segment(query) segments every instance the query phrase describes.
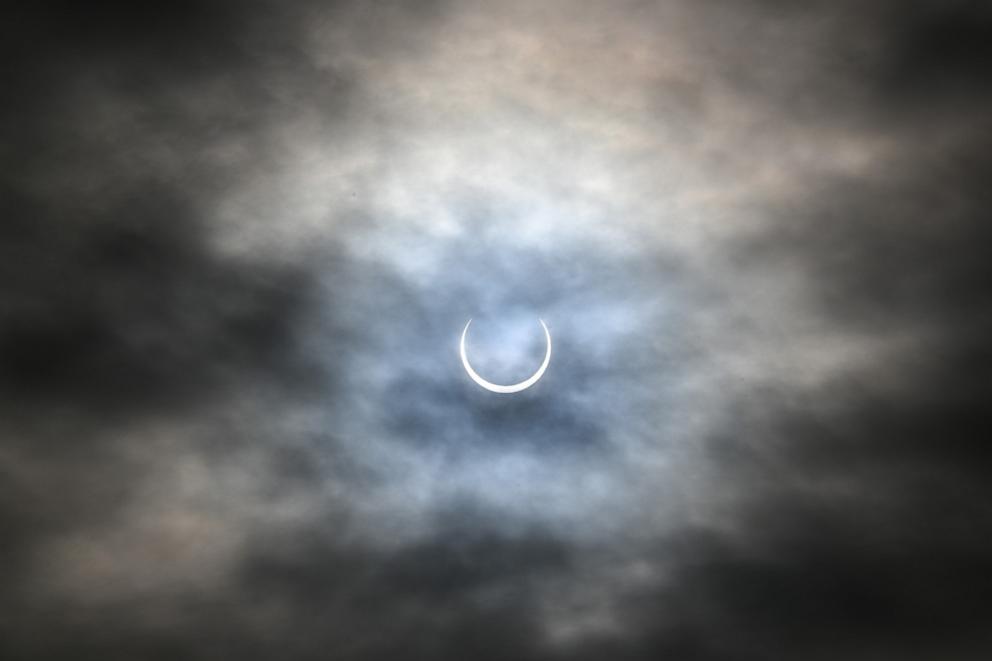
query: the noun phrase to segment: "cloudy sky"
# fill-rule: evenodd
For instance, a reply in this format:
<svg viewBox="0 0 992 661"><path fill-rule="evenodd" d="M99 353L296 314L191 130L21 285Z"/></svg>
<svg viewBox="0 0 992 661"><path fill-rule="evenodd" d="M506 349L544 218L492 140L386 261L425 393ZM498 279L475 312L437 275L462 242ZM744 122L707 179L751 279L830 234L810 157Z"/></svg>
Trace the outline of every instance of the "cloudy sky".
<svg viewBox="0 0 992 661"><path fill-rule="evenodd" d="M985 3L960 1L599 0L182 2L33 2L3 11L0 45L0 655L8 659L177 659L618 661L980 660L992 655L992 451L992 224L992 11ZM501 384L527 378L544 356L542 318L555 341L550 368L535 386L514 396L489 393L471 382L457 356L461 330L473 318L468 348L479 373Z"/></svg>

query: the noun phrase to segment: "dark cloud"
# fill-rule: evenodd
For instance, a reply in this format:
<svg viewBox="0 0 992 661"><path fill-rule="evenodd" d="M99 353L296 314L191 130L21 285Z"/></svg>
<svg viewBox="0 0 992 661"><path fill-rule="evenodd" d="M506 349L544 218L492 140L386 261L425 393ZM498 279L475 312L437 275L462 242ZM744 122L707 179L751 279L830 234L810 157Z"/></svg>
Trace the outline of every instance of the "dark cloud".
<svg viewBox="0 0 992 661"><path fill-rule="evenodd" d="M39 400L112 416L143 407L161 406L201 397L215 388L215 381L243 369L284 371L291 352L293 313L306 300L306 274L225 263L204 253L194 211L170 190L138 184L108 209L100 209L98 219L75 217L70 225L48 216L67 212L25 202L9 211L11 221L4 229L4 265L8 272L4 331L2 339L4 401L26 407Z"/></svg>
<svg viewBox="0 0 992 661"><path fill-rule="evenodd" d="M957 110L968 110L968 106L977 100L975 96L987 97L989 90L987 72L992 63L992 53L988 38L992 29L992 13L984 3L972 2L952 2L948 3L921 3L919 7L899 8L906 17L897 24L898 28L889 57L891 86L918 100L924 106L934 104L939 105L948 101L963 103Z"/></svg>
<svg viewBox="0 0 992 661"><path fill-rule="evenodd" d="M491 6L465 3L184 3L139 8L127 3L45 3L6 11L0 57L8 86L0 116L0 526L0 652L5 658L572 659L980 659L989 655L989 499L990 269L987 257L989 12L981 3L601 3ZM551 327L555 351L547 376L517 397L494 396L469 383L456 356L460 329L472 317L472 359L495 380L525 376L543 353L537 317Z"/></svg>

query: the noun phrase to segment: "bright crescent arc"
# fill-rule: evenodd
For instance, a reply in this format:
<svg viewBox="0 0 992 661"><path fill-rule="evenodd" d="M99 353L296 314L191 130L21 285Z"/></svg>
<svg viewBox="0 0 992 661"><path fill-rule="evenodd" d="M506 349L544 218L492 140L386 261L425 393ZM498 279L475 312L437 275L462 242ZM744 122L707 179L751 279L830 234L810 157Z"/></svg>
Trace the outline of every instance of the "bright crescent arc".
<svg viewBox="0 0 992 661"><path fill-rule="evenodd" d="M552 346L550 333L545 323L539 319L540 323L544 330L546 341L546 353L543 362L536 372L526 380L510 385L500 385L489 382L476 373L469 362L465 347L467 332L472 320L470 318L462 333L460 347L460 353L464 368L473 381L490 392L506 394L519 392L533 385L542 377L550 362Z"/></svg>

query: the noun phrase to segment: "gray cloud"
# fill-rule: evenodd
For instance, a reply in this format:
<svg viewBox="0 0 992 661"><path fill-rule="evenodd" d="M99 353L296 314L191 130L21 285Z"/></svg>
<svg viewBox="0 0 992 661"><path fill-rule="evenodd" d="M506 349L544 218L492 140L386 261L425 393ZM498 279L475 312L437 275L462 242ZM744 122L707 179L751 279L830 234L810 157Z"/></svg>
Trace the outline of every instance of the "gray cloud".
<svg viewBox="0 0 992 661"><path fill-rule="evenodd" d="M687 659L975 659L987 657L988 525L988 233L988 11L973 3L622 2L464 3L185 3L146 11L107 2L86 9L55 2L12 12L2 38L10 95L0 111L4 173L0 238L0 521L3 529L0 648L8 658ZM537 317L547 321L556 342L551 367L538 385L514 397L493 396L468 381L457 358L458 334L471 316L473 361L496 381L526 376L543 352Z"/></svg>

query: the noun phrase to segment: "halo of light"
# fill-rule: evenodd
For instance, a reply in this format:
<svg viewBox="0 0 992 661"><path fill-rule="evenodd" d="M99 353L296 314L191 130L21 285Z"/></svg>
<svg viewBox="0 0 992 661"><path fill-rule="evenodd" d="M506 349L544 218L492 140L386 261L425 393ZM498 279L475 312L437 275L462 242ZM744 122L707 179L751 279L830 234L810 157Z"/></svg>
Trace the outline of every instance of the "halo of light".
<svg viewBox="0 0 992 661"><path fill-rule="evenodd" d="M495 393L505 394L516 393L526 389L533 385L542 377L550 362L552 347L550 332L542 319L538 319L544 331L546 339L546 352L543 362L536 372L527 379L518 383L509 385L501 385L490 382L480 376L472 367L468 359L466 351L466 336L472 320L470 318L462 332L460 347L460 353L463 366L472 380L485 389Z"/></svg>

